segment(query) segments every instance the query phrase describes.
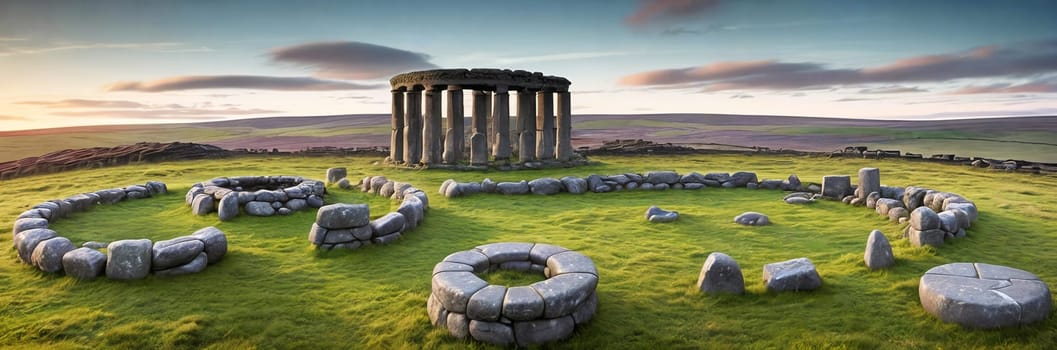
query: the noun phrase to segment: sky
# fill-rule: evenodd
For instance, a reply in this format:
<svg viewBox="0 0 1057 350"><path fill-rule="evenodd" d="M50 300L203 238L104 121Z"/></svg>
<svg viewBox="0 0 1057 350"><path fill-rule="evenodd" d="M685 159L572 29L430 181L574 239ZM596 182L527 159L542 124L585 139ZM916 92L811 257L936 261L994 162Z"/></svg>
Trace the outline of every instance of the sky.
<svg viewBox="0 0 1057 350"><path fill-rule="evenodd" d="M571 79L573 114L636 114L683 113L754 114L883 119L942 119L993 116L1057 115L1057 0L986 1L942 0L920 1L719 0L501 1L452 0L362 1L34 1L2 0L0 12L0 131L81 125L189 122L253 117L385 113L390 111L389 77L403 72L439 68L503 68L536 71Z"/></svg>

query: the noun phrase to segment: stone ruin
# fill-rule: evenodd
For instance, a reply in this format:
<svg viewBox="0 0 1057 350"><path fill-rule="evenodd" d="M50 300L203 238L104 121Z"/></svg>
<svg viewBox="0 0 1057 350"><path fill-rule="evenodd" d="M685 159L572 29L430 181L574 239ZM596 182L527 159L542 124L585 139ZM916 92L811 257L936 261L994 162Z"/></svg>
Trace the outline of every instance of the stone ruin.
<svg viewBox="0 0 1057 350"><path fill-rule="evenodd" d="M185 195L185 201L195 215L204 216L217 211L220 221L229 221L244 212L248 215L257 216L288 215L295 211L323 206L326 189L322 182L295 176L239 176L237 177L220 177L194 184Z"/></svg>
<svg viewBox="0 0 1057 350"><path fill-rule="evenodd" d="M571 83L565 78L518 70L482 69L440 69L405 73L394 76L390 81L392 89L392 130L388 162L408 166L420 165L444 168L464 168L467 162L470 168L481 168L491 164L501 167L515 168L511 163L526 167L537 167L549 164L576 164L578 157L571 146L571 102L568 88ZM473 90L469 139L466 139L463 102L463 89ZM517 91L516 121L512 132L509 95L510 90ZM447 118L442 118L442 94L447 96ZM511 159L516 152L517 160Z"/></svg>
<svg viewBox="0 0 1057 350"><path fill-rule="evenodd" d="M590 257L558 246L536 243L506 242L482 245L470 250L450 254L434 266L431 293L427 303L427 311L431 322L434 326L445 328L455 337L466 338L503 346L526 346L560 340L571 336L576 326L590 321L597 309L596 287L599 279L598 271ZM498 269L528 271L542 274L548 279L526 286L509 287L488 284L478 276Z"/></svg>
<svg viewBox="0 0 1057 350"><path fill-rule="evenodd" d="M75 212L85 211L101 204L113 204L121 201L139 199L162 195L168 192L165 183L149 181L144 185L135 185L80 194L63 199L43 202L23 212L13 224L13 243L21 261L49 273L64 273L69 276L84 280L91 279L104 275L111 279L122 280L143 279L152 272L158 276L173 276L200 272L209 265L220 261L227 251L227 239L223 232L213 227L204 228L188 236L153 243L147 239L128 239L105 243L90 241L83 244L81 248L76 248L72 241L49 229L50 224ZM106 253L100 252L100 248L106 248Z"/></svg>
<svg viewBox="0 0 1057 350"><path fill-rule="evenodd" d="M401 201L400 205L396 211L388 213L374 220L370 220L370 207L365 204L347 204L341 203L323 206L318 210L316 220L309 233L308 240L318 248L330 250L335 248L354 249L373 244L388 244L397 240L408 230L415 229L423 221L428 204L428 198L425 192L407 183L392 181L382 176L369 176L360 181L362 191ZM330 168L328 172L328 182L343 184L341 188L351 188L344 168Z"/></svg>

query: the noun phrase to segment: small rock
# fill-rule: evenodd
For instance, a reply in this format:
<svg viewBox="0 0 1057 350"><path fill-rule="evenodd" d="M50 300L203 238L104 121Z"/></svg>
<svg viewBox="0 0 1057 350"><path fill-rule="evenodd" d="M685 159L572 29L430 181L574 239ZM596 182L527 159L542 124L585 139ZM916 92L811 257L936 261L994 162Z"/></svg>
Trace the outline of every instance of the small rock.
<svg viewBox="0 0 1057 350"><path fill-rule="evenodd" d="M741 214L734 218L734 222L742 225L755 226L762 226L770 224L769 219L766 215L760 213L754 212L746 212Z"/></svg>

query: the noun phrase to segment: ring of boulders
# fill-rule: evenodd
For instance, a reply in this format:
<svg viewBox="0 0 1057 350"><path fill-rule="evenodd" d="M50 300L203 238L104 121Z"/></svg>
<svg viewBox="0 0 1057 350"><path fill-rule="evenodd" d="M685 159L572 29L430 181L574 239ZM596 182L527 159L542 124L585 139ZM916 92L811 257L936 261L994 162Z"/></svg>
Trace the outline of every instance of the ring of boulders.
<svg viewBox="0 0 1057 350"><path fill-rule="evenodd" d="M75 212L85 211L101 204L112 204L126 200L140 199L167 194L167 187L163 182L149 181L143 185L136 185L79 194L62 199L46 201L36 205L20 214L13 225L13 244L21 261L49 273L64 273L69 276L84 280L93 279L101 275L118 280L129 280L146 278L152 271L156 276L172 276L196 273L221 260L227 251L227 240L225 234L214 227L206 227L190 235L153 243L148 239L128 239L105 243L91 241L83 243L81 248L76 248L72 241L49 229L50 224ZM106 249L106 253L101 252L102 247Z"/></svg>
<svg viewBox="0 0 1057 350"><path fill-rule="evenodd" d="M322 182L295 176L240 176L236 177L220 177L194 184L185 195L185 202L190 205L193 213L202 216L217 212L220 221L229 221L244 212L248 215L256 216L288 215L296 211L323 206L326 189Z"/></svg>
<svg viewBox="0 0 1057 350"><path fill-rule="evenodd" d="M383 176L368 176L360 182L362 191L402 201L396 211L388 213L374 220L370 220L370 207L365 204L350 204L340 203L323 206L318 210L316 220L309 231L308 240L318 248L330 250L335 248L354 249L373 244L389 244L399 239L404 232L416 228L423 221L428 204L428 196L421 190L408 183L392 181ZM342 188L352 188L344 168L330 168L327 175L328 182L336 183Z"/></svg>
<svg viewBox="0 0 1057 350"><path fill-rule="evenodd" d="M450 254L433 268L431 295L427 303L427 311L432 324L448 330L453 336L464 339L468 337L491 344L524 346L549 342L570 337L576 326L590 321L597 309L597 296L598 272L592 260L583 254L553 245L537 243L506 242L482 245L470 250ZM541 273L548 279L526 286L507 287L489 284L477 276L497 269L504 269Z"/></svg>

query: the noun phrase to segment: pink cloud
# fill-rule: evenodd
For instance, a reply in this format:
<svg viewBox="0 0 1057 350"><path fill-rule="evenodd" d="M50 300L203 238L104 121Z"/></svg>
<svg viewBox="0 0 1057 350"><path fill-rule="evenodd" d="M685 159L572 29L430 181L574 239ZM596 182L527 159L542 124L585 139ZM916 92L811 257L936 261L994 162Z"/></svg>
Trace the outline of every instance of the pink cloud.
<svg viewBox="0 0 1057 350"><path fill-rule="evenodd" d="M638 26L657 21L663 21L697 16L715 8L719 4L720 0L641 0L640 5L635 12L627 17L626 21L629 25Z"/></svg>
<svg viewBox="0 0 1057 350"><path fill-rule="evenodd" d="M203 89L247 89L270 90L303 91L350 90L372 89L378 86L329 80L325 80L308 77L287 77L236 75L218 75L214 76L182 76L170 77L149 81L127 81L112 83L106 87L106 91L125 91L156 92Z"/></svg>
<svg viewBox="0 0 1057 350"><path fill-rule="evenodd" d="M1033 82L1021 84L996 84L985 86L974 86L970 85L952 92L950 94L976 94L999 93L1057 93L1057 84L1045 82Z"/></svg>

